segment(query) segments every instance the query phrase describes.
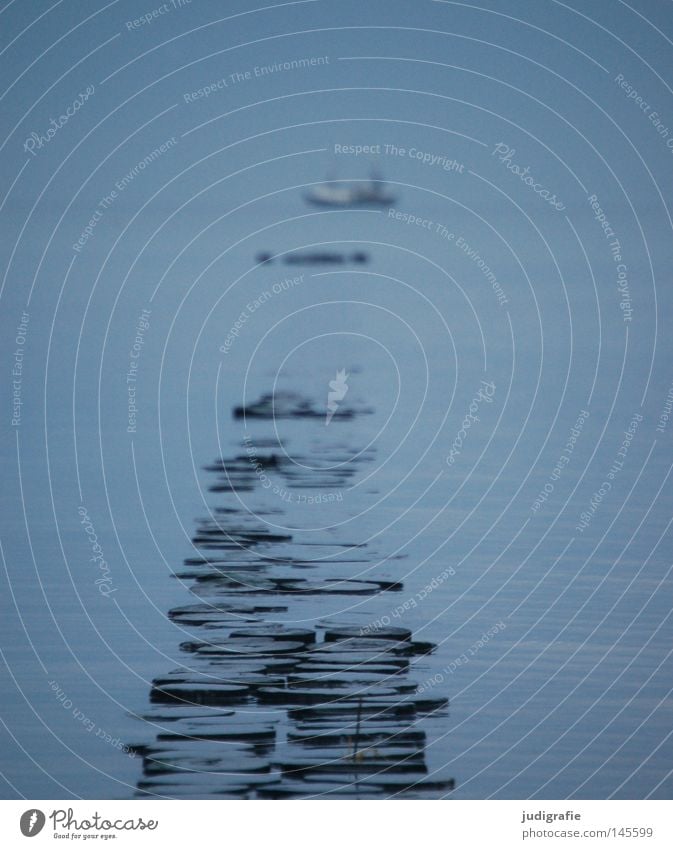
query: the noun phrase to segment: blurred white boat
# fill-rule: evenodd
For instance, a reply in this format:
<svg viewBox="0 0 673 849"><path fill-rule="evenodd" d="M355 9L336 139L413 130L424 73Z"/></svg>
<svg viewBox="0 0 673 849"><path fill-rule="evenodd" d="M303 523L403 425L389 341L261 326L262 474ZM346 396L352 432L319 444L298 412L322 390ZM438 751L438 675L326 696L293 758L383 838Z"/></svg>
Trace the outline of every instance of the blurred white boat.
<svg viewBox="0 0 673 849"><path fill-rule="evenodd" d="M305 199L312 204L336 207L348 207L360 205L373 205L390 206L395 200L395 196L386 188L386 184L373 174L369 181L353 182L330 180L316 186L305 194Z"/></svg>

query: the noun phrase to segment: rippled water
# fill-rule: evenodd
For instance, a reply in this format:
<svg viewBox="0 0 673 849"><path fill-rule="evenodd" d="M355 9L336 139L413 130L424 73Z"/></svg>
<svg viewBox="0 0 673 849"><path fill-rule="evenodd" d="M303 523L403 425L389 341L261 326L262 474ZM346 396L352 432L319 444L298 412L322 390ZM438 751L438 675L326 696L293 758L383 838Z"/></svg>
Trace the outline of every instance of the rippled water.
<svg viewBox="0 0 673 849"><path fill-rule="evenodd" d="M30 729L57 768L52 777L25 765L20 776L36 797L69 794L104 796L163 795L293 796L548 797L668 794L669 747L663 730L669 711L669 564L658 538L667 529L666 496L650 509L653 494L670 491L667 468L656 462L648 436L652 415L634 439L616 500L598 511L588 534L574 528L596 485L582 480L589 459L608 469L620 431L595 449L605 421L596 400L552 502L534 516L531 508L585 404L569 389L542 459L530 458L545 442L548 416L534 405L536 363L527 359L526 315L513 313L515 348L506 322L501 324L485 365L479 332L454 320L451 339L461 352L458 368L448 338L433 334L433 312L374 271L391 263L388 253L373 253L369 268L325 276L318 266L292 294L291 312L320 303L312 318L312 340L284 361L294 331L277 334L247 376L241 367L260 337L259 329L238 338L230 356L203 356L221 344L236 310L228 307L203 340L190 381L189 406L162 385L158 409L143 402L138 435L122 431L124 395L114 385L103 393L102 456L97 431L79 414L77 464L57 405L48 452L22 453L24 493L31 517L57 515L61 538L33 523L30 532L39 572L10 546L5 552L17 603L48 672L19 663L26 650L8 641L7 655L32 707L19 694L7 696L19 731ZM161 311L152 317L141 364L148 382L163 368L177 379L185 373L183 347L166 348ZM253 404L266 393L295 393L309 405L300 416L235 417L236 406ZM105 597L78 512L78 473L85 508L101 539L115 592ZM349 389L329 425L324 422L331 382L343 368ZM468 429L456 463L446 459L475 397L479 421ZM284 279L282 265L262 266L250 293ZM372 342L370 302L396 310L391 322L378 324ZM441 303L445 295L441 275L423 279L423 293ZM110 343L114 375L133 326ZM404 326L413 304L424 341L420 348ZM69 571L46 565L61 543L69 557ZM48 458L55 500L40 475ZM622 429L630 423L630 405L620 404ZM56 756L57 738L73 751ZM80 395L83 411L96 400Z"/></svg>
<svg viewBox="0 0 673 849"><path fill-rule="evenodd" d="M187 560L177 577L190 583L192 602L170 610L170 619L190 637L181 643L185 656L181 666L154 680L149 701L160 706L143 716L157 739L133 749L143 757L143 776L137 787L143 796L281 798L303 797L378 798L382 796L429 798L443 795L453 788L453 780L427 771L425 718L447 722L447 699L417 692L419 681L429 673L423 658L436 647L413 638L409 629L363 624L363 612L384 611L404 594L404 581L393 579L400 557L385 557L369 542L356 542L350 530L338 526L324 530L314 523L329 514L305 510L309 499L320 507L341 504L376 459L376 451L352 444L341 431L341 419L358 415L341 409L326 428L325 415L311 416L314 433L309 453L289 458L284 445L266 437L262 449L247 435L240 453L207 467L217 478L210 491L227 494L210 518L200 522L192 542L202 555ZM254 514L239 502L242 494L256 502Z"/></svg>
<svg viewBox="0 0 673 849"><path fill-rule="evenodd" d="M5 4L8 136L3 145L0 346L6 396L2 460L0 780L5 797L34 799L176 797L669 798L673 792L671 562L672 401L670 147L617 77L664 115L666 13L611 3L496 3L295 2L257 8L199 0L129 28L134 4L103 4L84 20L73 3L37 13L30 4ZM332 174L352 187L368 185L375 169L393 206L330 207L311 204ZM34 155L23 145L91 84L96 92ZM525 177L562 202L550 204Z"/></svg>

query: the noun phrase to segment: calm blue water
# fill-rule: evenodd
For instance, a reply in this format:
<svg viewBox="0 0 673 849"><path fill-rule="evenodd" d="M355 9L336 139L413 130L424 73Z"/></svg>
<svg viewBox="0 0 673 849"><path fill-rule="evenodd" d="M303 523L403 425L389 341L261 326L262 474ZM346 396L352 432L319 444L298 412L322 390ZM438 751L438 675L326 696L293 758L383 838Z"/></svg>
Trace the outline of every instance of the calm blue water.
<svg viewBox="0 0 673 849"><path fill-rule="evenodd" d="M244 602L284 608L250 615L254 621L309 629L403 627L435 649L409 658L404 674L419 696L450 702L403 725L422 732L425 779L456 783L418 795L460 798L669 798L671 790L671 430L664 418L671 374L668 196L671 152L612 79L620 71L663 110L668 94L641 63L558 7L546 25L593 58L554 42L553 49L512 20L480 23L476 11L392 4L388 31L347 29L381 25L381 10L318 3L221 25L162 48L105 82L106 75L167 38L216 16L212 2L130 33L123 13L96 21L98 41L122 33L106 52L48 95L54 113L92 79L98 89L76 120L28 161L20 141L50 118L39 105L9 145L2 197L28 162L5 207L2 357L8 391L2 445L3 677L2 773L6 798L131 798L149 772L145 753L170 722L150 700L152 682L195 660L179 646L196 631L167 614L187 605L231 598L231 589L201 585L184 561L205 555L198 534L212 523L293 537L288 541L242 545L260 575L325 585L341 579L398 583L394 592L265 594L243 593ZM396 196L392 208L330 209L307 205L302 192L329 176L366 181L374 164ZM249 699L232 707L239 725L275 724L277 749L254 753L277 775L295 722L288 710ZM317 418L241 421L231 410L273 391L300 393L321 413ZM183 95L230 73L268 63L330 54L329 64L252 78L190 103ZM105 209L81 251L72 248L102 200L151 151L174 136L178 141L145 166ZM499 142L515 149L513 160L562 199L565 210L554 209L492 153ZM330 385L341 369L347 373L344 404L357 414L324 423ZM252 44L178 71L191 58L276 33L301 31L269 45ZM321 250L346 258L338 264L288 264L284 254ZM248 446L285 458L267 467L268 489L246 455ZM247 485L216 492L220 462L241 469ZM197 767L196 796L228 791ZM334 144L380 146L363 157L334 153ZM614 234L607 238L588 199L595 194ZM660 62L660 46L645 28L643 53ZM19 56L34 56L47 34L41 28ZM236 566L238 552L210 549L208 556ZM84 32L60 57L84 55ZM455 29L457 36L410 32L402 28ZM18 379L22 404L18 424L11 400ZM522 3L519 13L541 27L537 11ZM259 557L285 557L274 572ZM411 150L458 163L450 169ZM163 795L190 795L170 782ZM619 18L613 25L623 34L634 22ZM526 55L519 59L474 38ZM217 671L195 659L198 674ZM441 68L402 59L451 63Z"/></svg>

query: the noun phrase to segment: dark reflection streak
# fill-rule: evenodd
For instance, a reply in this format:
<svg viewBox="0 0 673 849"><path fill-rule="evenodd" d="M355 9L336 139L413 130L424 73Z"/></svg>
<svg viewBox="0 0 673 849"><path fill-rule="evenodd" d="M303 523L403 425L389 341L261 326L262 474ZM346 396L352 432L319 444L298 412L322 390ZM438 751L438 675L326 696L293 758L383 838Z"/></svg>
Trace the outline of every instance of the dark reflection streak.
<svg viewBox="0 0 673 849"><path fill-rule="evenodd" d="M133 746L143 760L143 772L136 795L143 797L194 798L297 798L326 795L333 798L440 797L453 787L453 780L428 778L425 760L426 733L418 727L418 718L445 710L446 700L421 698L407 675L417 656L433 651L434 645L414 641L410 630L387 627L365 637L348 622L304 629L274 622L273 617L287 613L294 600L306 597L377 596L403 588L400 582L354 578L336 573L344 564L370 562L373 557L353 558L353 541L296 541L290 533L271 533L257 518L234 506L225 506L199 525L192 542L205 554L188 559L178 577L192 580L191 592L201 601L170 610L169 617L178 625L195 633L180 646L189 662L152 682L147 720L161 729L153 741ZM338 487L357 472L357 461L333 471L298 471L275 452L256 457L256 470L244 454L220 460L206 468L219 478L210 490L229 494L260 489L258 469L272 469L294 487ZM318 546L333 554L328 560L301 556L302 549ZM357 455L341 442L333 447L340 457ZM292 396L303 417L314 406ZM316 458L306 457L301 460L310 469ZM369 460L374 452L364 452L358 462ZM350 551L340 560L338 550ZM275 504L267 513L280 513ZM298 570L316 574L297 576Z"/></svg>

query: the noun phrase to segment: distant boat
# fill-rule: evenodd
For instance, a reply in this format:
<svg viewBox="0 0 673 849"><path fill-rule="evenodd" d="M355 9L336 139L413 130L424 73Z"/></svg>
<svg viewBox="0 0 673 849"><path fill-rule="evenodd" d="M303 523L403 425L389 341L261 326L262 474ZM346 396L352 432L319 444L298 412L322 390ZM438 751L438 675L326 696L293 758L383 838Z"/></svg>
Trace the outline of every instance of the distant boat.
<svg viewBox="0 0 673 849"><path fill-rule="evenodd" d="M395 200L395 196L386 188L386 184L373 174L369 181L353 182L330 180L315 186L305 194L305 198L308 202L316 205L338 207L349 207L363 205L390 206Z"/></svg>
<svg viewBox="0 0 673 849"><path fill-rule="evenodd" d="M314 408L308 400L293 392L278 391L274 393L266 393L257 401L245 406L238 406L234 408L233 414L235 418L261 418L265 419L296 418L318 418L325 414Z"/></svg>
<svg viewBox="0 0 673 849"><path fill-rule="evenodd" d="M292 265L342 264L346 263L363 264L369 262L369 255L361 251L357 251L349 254L337 252L328 252L324 251L316 252L302 252L293 252L282 255L282 260L285 264ZM256 262L260 264L268 264L273 262L275 258L273 254L266 252L262 252L256 255Z"/></svg>
<svg viewBox="0 0 673 849"><path fill-rule="evenodd" d="M278 390L274 393L265 393L256 401L243 406L236 406L233 410L233 418L268 419L301 419L305 418L320 419L325 419L326 413L325 409L295 392ZM332 414L334 419L352 419L355 415L372 414L374 409L356 406L342 406Z"/></svg>

